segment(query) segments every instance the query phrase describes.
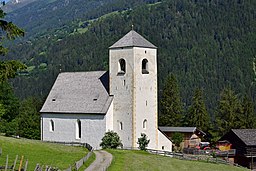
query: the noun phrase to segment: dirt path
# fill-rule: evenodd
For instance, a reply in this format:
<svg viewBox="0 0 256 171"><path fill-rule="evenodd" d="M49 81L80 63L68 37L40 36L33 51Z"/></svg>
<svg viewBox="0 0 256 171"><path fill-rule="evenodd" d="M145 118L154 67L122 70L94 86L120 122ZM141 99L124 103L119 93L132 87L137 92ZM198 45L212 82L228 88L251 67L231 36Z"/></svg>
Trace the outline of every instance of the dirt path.
<svg viewBox="0 0 256 171"><path fill-rule="evenodd" d="M96 155L96 160L86 169L84 170L87 171L105 171L110 164L112 160L112 155L109 153L103 150L99 150L101 151L94 151L94 152Z"/></svg>

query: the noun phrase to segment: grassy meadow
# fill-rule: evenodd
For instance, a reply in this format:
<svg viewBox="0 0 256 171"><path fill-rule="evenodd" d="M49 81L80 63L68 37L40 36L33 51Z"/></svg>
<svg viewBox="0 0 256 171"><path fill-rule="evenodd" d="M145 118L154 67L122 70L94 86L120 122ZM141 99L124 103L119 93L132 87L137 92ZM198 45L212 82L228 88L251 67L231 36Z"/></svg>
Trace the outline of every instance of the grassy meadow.
<svg viewBox="0 0 256 171"><path fill-rule="evenodd" d="M28 160L28 170L33 170L38 162L41 165L47 166L57 167L62 170L67 168L72 165L86 155L89 152L85 148L79 147L66 146L57 144L43 142L41 141L35 140L19 139L0 136L0 148L2 148L2 154L0 157L0 166L5 166L6 158L7 153L9 157L9 166L13 165L16 155L19 155L19 160L17 161L16 168L18 168L19 162L22 155L24 156L24 160L23 164L25 164L25 160L29 159Z"/></svg>
<svg viewBox="0 0 256 171"><path fill-rule="evenodd" d="M141 151L119 150L108 150L113 156L113 160L111 165L108 170L109 171L164 171L249 171L248 169L240 168L232 166L227 165L210 163L195 161L189 161L176 159L168 157L150 154L146 152Z"/></svg>

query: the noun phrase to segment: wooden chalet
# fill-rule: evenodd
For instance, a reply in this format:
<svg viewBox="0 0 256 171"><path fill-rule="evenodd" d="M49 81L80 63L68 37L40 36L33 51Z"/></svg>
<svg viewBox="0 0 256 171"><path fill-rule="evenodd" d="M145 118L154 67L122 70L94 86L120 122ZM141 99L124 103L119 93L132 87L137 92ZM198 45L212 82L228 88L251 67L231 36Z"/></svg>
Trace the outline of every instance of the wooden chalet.
<svg viewBox="0 0 256 171"><path fill-rule="evenodd" d="M232 144L231 149L236 149L236 153L234 158L234 162L242 166L247 167L251 169L256 169L256 129L232 129L222 137L221 137L220 141L227 141L231 143Z"/></svg>
<svg viewBox="0 0 256 171"><path fill-rule="evenodd" d="M175 127L161 126L160 125L159 130L165 134L171 139L172 139L172 135L175 133L179 133L183 134L183 148L186 148L195 147L199 145L201 141L201 138L205 136L206 134L202 131L195 127Z"/></svg>

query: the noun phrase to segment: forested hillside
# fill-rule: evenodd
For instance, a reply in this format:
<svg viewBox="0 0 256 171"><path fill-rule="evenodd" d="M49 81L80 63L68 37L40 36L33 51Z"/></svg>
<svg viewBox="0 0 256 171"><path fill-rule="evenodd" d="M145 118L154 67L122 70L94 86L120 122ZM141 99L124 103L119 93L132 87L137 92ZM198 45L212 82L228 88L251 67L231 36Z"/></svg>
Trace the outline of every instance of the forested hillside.
<svg viewBox="0 0 256 171"><path fill-rule="evenodd" d="M45 36L50 34L54 34L54 31L59 30L64 30L64 35L70 32L74 29L73 24L77 24L81 19L88 20L97 18L105 14L115 11L120 11L128 9L132 9L133 7L141 5L147 3L152 3L158 0L64 0L30 0L30 4L13 11L7 15L7 19L12 21L22 28L26 30L26 39L34 40L35 37ZM8 3L4 8L9 8Z"/></svg>
<svg viewBox="0 0 256 171"><path fill-rule="evenodd" d="M220 91L227 87L231 87L236 93L245 94L256 97L256 87L255 82L256 74L255 70L256 50L256 1L252 0L233 0L225 1L213 0L209 1L193 0L164 0L160 2L153 1L149 4L142 5L135 7L123 6L125 1L120 1L121 5L117 8L111 8L109 11L106 7L100 11L96 8L91 12L78 11L79 15L75 15L66 11L58 14L53 11L44 11L45 16L47 17L46 13L53 15L63 16L67 13L71 19L77 21L61 26L62 19L53 18L50 23L43 23L46 27L35 27L28 22L27 29L34 27L30 32L39 32L40 29L47 31L47 27L54 23L56 28L61 28L50 32L45 36L38 37L25 42L20 43L14 47L13 51L9 54L8 58L17 57L26 63L28 67L27 71L21 73L13 82L16 94L21 98L32 96L46 97L59 71L73 71L108 70L108 47L110 46L130 30L133 23L134 29L158 47L158 64L159 90L160 94L165 79L169 73L173 73L177 78L180 88L182 97L182 101L186 107L190 105L193 92L196 88L202 88L206 99L207 108L212 114L219 98ZM73 11L77 7L70 4L66 7ZM107 10L109 14L101 16ZM77 2L79 6L79 0L72 3ZM39 34L47 33L43 31ZM26 18L25 13L23 18Z"/></svg>

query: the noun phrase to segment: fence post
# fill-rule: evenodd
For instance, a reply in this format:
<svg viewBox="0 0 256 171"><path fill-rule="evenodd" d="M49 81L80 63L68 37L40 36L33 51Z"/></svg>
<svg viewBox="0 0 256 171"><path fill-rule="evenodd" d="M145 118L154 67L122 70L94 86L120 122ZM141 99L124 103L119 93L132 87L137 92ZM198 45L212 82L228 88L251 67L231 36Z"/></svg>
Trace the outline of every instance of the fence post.
<svg viewBox="0 0 256 171"><path fill-rule="evenodd" d="M37 171L39 167L39 164L37 163L35 168L34 171Z"/></svg>
<svg viewBox="0 0 256 171"><path fill-rule="evenodd" d="M13 165L12 171L14 171L16 166L16 163L18 159L18 155L17 154Z"/></svg>
<svg viewBox="0 0 256 171"><path fill-rule="evenodd" d="M6 160L5 171L7 171L8 165L8 156L7 154Z"/></svg>
<svg viewBox="0 0 256 171"><path fill-rule="evenodd" d="M19 167L18 171L21 171L22 165L23 160L24 156L22 156Z"/></svg>
<svg viewBox="0 0 256 171"><path fill-rule="evenodd" d="M28 161L27 159L26 161L24 171L27 171Z"/></svg>

